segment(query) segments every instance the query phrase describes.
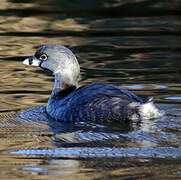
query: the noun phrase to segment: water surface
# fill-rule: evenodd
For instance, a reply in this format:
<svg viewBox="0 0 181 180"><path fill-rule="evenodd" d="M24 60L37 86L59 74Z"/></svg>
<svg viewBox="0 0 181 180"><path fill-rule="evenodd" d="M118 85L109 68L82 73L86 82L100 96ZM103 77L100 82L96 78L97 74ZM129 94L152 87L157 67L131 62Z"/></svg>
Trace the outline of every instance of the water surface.
<svg viewBox="0 0 181 180"><path fill-rule="evenodd" d="M137 1L83 1L79 0L71 1L48 1L44 4L40 1L25 1L3 0L0 9L0 118L0 155L1 159L0 168L0 179L7 179L98 179L181 179L181 140L181 90L180 79L181 67L180 63L181 55L181 34L180 3L176 0L167 2L143 0ZM28 56L32 55L38 46L50 43L57 43L67 46L76 54L81 66L81 77L79 87L96 81L111 83L130 90L146 99L153 97L158 107L167 113L162 118L135 123L131 122L123 124L75 123L77 124L55 122L47 117L44 108L53 87L53 75L38 68L24 66L21 61Z"/></svg>

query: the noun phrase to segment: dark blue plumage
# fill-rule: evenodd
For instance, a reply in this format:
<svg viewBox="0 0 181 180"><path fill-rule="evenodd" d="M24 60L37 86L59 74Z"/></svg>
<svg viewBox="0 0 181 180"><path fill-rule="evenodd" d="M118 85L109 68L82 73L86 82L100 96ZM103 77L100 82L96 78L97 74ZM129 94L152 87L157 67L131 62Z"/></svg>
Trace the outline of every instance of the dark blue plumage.
<svg viewBox="0 0 181 180"><path fill-rule="evenodd" d="M113 85L104 84L96 83L91 84L77 89L73 91L68 95L63 97L61 95L61 91L59 94L55 94L51 99L49 103L48 111L51 116L55 116L57 120L66 121L85 121L89 120L96 121L117 121L129 119L134 113L138 113L135 108L131 108L126 105L130 104L128 103L137 102L142 104L146 102L141 98L135 95L129 91L118 87Z"/></svg>

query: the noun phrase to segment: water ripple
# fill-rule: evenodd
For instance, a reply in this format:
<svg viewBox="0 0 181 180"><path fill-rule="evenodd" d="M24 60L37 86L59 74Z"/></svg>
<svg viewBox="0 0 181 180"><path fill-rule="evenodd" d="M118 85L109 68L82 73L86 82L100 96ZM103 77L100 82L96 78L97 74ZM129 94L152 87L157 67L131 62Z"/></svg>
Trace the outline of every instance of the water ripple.
<svg viewBox="0 0 181 180"><path fill-rule="evenodd" d="M168 147L155 147L157 148L149 147L144 147L140 148L86 148L82 149L76 148L71 148L51 149L27 149L9 152L12 154L17 155L30 155L57 156L76 156L101 157L143 157L162 158L169 158L169 157L173 158L177 158L181 157L181 150L180 148Z"/></svg>

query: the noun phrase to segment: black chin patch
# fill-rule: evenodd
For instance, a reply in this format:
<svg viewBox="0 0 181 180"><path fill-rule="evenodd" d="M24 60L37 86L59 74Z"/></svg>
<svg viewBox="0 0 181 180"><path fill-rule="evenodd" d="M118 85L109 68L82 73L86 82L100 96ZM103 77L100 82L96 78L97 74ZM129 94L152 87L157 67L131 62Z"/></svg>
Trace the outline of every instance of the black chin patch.
<svg viewBox="0 0 181 180"><path fill-rule="evenodd" d="M44 68L40 65L42 65L43 61L41 60L39 64L39 67Z"/></svg>

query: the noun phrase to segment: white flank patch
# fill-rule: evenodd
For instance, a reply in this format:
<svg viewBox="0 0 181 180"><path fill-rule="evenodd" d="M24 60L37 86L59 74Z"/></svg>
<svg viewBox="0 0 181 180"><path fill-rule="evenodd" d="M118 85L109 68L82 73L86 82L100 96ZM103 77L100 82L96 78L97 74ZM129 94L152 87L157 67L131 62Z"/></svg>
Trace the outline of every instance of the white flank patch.
<svg viewBox="0 0 181 180"><path fill-rule="evenodd" d="M163 115L164 113L160 111L159 110L150 99L147 103L143 104L137 103L138 102L133 102L128 105L131 108L133 108L137 109L141 119L150 119L157 118ZM133 117L131 118L136 119L138 118L138 117L137 113L136 115L135 113Z"/></svg>
<svg viewBox="0 0 181 180"><path fill-rule="evenodd" d="M146 119L158 118L159 117L163 115L163 113L161 113L158 109L153 103L154 102L148 102L144 104L143 104L138 107L139 112L141 116L141 118Z"/></svg>

